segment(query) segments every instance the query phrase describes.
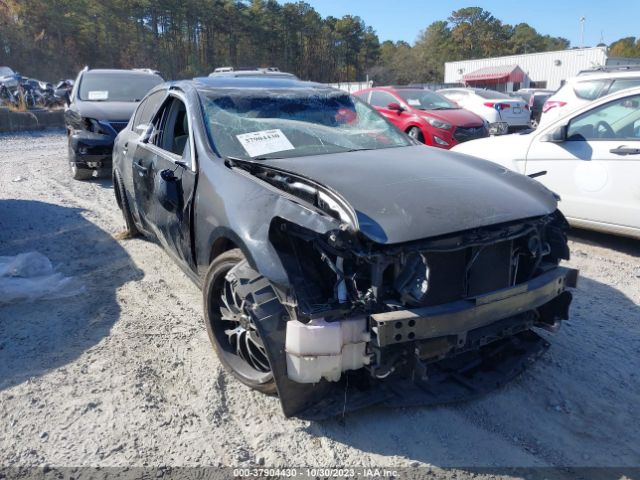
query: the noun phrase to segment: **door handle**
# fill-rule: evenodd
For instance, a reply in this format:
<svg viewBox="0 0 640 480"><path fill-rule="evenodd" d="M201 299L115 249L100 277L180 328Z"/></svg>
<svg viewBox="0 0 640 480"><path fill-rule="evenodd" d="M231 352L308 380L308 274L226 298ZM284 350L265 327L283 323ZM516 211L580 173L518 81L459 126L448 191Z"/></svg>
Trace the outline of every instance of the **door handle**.
<svg viewBox="0 0 640 480"><path fill-rule="evenodd" d="M620 146L621 147L614 148L610 150L610 153L613 153L619 155L639 155L640 153L640 148L634 148L630 147Z"/></svg>
<svg viewBox="0 0 640 480"><path fill-rule="evenodd" d="M146 174L148 171L148 167L144 167L142 163L142 160L138 160L133 163L134 168L138 171L140 176L146 175Z"/></svg>

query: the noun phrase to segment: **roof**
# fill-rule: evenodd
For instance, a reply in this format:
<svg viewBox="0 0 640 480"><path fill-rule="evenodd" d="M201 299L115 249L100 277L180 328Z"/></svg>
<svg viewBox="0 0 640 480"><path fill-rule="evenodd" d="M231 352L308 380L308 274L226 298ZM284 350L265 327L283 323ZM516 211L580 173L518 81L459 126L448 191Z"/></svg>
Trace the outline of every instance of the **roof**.
<svg viewBox="0 0 640 480"><path fill-rule="evenodd" d="M228 77L255 76L267 76L283 78L297 78L294 74L265 69L250 69L248 70L233 70L215 71L209 74L209 77L227 76Z"/></svg>
<svg viewBox="0 0 640 480"><path fill-rule="evenodd" d="M518 65L507 65L505 66L491 66L482 68L470 73L463 75L463 80L467 83L481 82L488 83L517 82L523 82L525 74Z"/></svg>
<svg viewBox="0 0 640 480"><path fill-rule="evenodd" d="M577 75L584 75L597 73L612 72L616 73L621 72L636 71L640 71L640 61L639 63L631 64L603 66L599 66L589 69L581 70ZM628 59L631 61L632 59Z"/></svg>
<svg viewBox="0 0 640 480"><path fill-rule="evenodd" d="M194 83L197 89L217 88L260 89L306 89L329 90L333 91L334 89L325 85L313 82L299 80L296 76L290 76L283 77L281 76L260 74L255 76L247 75L236 76L234 75L218 75L207 77L200 77L194 78Z"/></svg>
<svg viewBox="0 0 640 480"><path fill-rule="evenodd" d="M95 74L93 73L102 74L106 73L111 74L128 74L139 75L143 76L154 75L159 76L159 74L155 72L148 69L89 69L84 73L88 73Z"/></svg>
<svg viewBox="0 0 640 480"><path fill-rule="evenodd" d="M392 90L423 90L425 89L421 86L415 85L387 85L389 86L379 87L372 87L375 88L384 88Z"/></svg>
<svg viewBox="0 0 640 480"><path fill-rule="evenodd" d="M451 61L452 62L445 62L445 65L451 65L466 64L470 62L483 61L488 60L492 61L501 60L517 62L524 57L532 57L532 58L544 56L556 57L560 55L572 55L581 56L588 52L603 53L606 58L608 49L605 45L601 47L571 48L570 49L549 51L535 52L523 54L515 54L503 56L491 57L482 57L471 59Z"/></svg>

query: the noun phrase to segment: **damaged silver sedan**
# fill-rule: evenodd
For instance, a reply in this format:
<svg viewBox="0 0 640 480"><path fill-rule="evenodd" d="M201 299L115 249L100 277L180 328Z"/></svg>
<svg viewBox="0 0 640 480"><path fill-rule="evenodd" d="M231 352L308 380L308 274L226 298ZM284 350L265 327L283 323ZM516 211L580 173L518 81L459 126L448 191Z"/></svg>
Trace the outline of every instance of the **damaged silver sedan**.
<svg viewBox="0 0 640 480"><path fill-rule="evenodd" d="M242 382L260 391L279 395L285 416L324 417L374 404L421 405L462 400L487 392L514 377L545 350L547 343L533 329L538 327L554 331L567 316L578 272L558 265L569 257L565 219L557 209L557 197L534 180L485 161L416 144L369 107L345 93L309 82L243 73L165 84L149 93L115 143L113 169L114 189L130 235L141 234L158 242L203 290L206 327L221 362Z"/></svg>

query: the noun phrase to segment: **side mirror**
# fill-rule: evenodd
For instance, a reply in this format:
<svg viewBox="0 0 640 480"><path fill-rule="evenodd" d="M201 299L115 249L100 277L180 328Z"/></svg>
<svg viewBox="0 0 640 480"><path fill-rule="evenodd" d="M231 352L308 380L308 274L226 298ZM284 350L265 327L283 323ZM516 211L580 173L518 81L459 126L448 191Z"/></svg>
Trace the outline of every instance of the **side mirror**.
<svg viewBox="0 0 640 480"><path fill-rule="evenodd" d="M399 103L393 102L391 103L389 103L387 107L389 110L396 111L399 113L400 113L404 111L404 109Z"/></svg>
<svg viewBox="0 0 640 480"><path fill-rule="evenodd" d="M561 143L567 140L567 125L563 125L558 127L549 133L544 135L540 139L540 141L544 142Z"/></svg>

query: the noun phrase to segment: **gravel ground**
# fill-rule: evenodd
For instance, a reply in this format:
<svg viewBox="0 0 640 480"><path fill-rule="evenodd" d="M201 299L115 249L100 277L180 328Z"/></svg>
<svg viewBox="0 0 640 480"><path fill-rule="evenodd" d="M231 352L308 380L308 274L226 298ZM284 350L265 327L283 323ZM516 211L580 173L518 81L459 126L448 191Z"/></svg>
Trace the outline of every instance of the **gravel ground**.
<svg viewBox="0 0 640 480"><path fill-rule="evenodd" d="M572 318L551 338L552 348L531 369L504 389L476 401L447 407L400 409L372 408L338 419L314 422L283 418L277 399L250 391L223 370L209 343L202 318L201 293L159 247L142 239L118 240L124 224L109 180L71 181L65 161L66 141L61 132L44 132L0 137L0 256L36 250L48 256L62 273L82 280L87 293L67 299L15 304L0 308L0 466L193 466L198 465L337 466L342 465L459 467L457 478L474 477L474 468L483 467L496 474L511 466L620 467L640 466L640 245L638 241L584 232L573 232L571 265L582 271L572 310Z"/></svg>

